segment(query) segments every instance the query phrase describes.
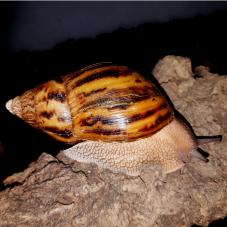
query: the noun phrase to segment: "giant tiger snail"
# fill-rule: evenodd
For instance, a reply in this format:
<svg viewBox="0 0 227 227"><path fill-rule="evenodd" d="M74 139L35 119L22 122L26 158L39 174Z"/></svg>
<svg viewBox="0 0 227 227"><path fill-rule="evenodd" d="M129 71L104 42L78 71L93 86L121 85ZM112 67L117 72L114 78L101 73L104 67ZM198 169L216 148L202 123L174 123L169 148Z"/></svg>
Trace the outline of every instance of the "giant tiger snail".
<svg viewBox="0 0 227 227"><path fill-rule="evenodd" d="M206 160L197 150L198 146L204 143L215 141L220 141L221 137L217 136L202 139L198 139L186 125L185 123L176 117L171 106L155 85L146 79L139 73L124 66L120 66L106 63L98 63L67 75L63 76L56 80L52 80L26 92L20 96L8 101L6 107L9 111L34 127L42 130L58 140L66 143L75 144L70 148L65 150L64 154L70 158L80 162L95 163L101 167L109 169L115 172L122 172L132 176L136 176L140 174L141 170L145 165L154 163L162 166L165 173L169 173L179 169L194 156L204 160Z"/></svg>

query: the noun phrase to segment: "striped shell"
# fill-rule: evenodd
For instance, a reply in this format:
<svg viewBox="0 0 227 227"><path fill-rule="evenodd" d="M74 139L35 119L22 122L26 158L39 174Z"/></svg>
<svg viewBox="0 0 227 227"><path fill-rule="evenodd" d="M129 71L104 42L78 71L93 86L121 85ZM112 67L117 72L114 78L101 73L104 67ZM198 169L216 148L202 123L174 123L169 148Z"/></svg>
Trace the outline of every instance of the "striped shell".
<svg viewBox="0 0 227 227"><path fill-rule="evenodd" d="M74 143L81 140L122 141L131 141L150 136L168 124L173 118L173 111L164 97L151 82L144 78L141 74L126 67L111 64L99 63L82 69L68 75L63 76L56 80L52 80L26 92L22 95L15 98L11 104L11 111L35 127L41 129L56 139L68 143Z"/></svg>

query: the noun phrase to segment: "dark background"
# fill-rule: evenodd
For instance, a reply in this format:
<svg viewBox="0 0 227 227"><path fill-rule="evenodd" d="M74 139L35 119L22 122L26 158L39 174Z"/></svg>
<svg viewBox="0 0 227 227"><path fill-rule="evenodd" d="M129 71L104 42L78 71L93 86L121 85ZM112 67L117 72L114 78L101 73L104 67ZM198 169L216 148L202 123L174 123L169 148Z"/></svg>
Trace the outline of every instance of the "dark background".
<svg viewBox="0 0 227 227"><path fill-rule="evenodd" d="M5 101L37 85L54 77L76 70L82 66L101 61L110 61L128 66L143 71L149 76L149 72L157 62L161 58L168 54L186 56L192 59L193 67L203 64L210 67L210 71L227 75L227 62L226 58L227 48L227 2L66 2L0 2L0 99L0 182L7 176L15 172L21 171L27 167L29 163L37 159L42 152L46 152L56 155L59 149L63 149L66 145L58 143L48 136L39 131L32 128L5 110ZM211 226L220 226L225 222L221 221L214 222Z"/></svg>

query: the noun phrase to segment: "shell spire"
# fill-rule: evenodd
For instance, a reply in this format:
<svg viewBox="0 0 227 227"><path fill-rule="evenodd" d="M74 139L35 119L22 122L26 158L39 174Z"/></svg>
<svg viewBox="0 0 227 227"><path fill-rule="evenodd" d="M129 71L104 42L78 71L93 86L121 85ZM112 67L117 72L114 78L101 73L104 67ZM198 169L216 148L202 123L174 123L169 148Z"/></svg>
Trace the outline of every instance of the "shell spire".
<svg viewBox="0 0 227 227"><path fill-rule="evenodd" d="M11 113L19 117L20 118L21 118L21 114L22 112L21 107L21 103L19 98L18 96L13 99L9 99L11 100L7 101L6 106L7 110Z"/></svg>
<svg viewBox="0 0 227 227"><path fill-rule="evenodd" d="M33 89L27 91L20 96L15 97L15 98L10 100L6 103L6 107L8 111L17 116L26 122L35 127L36 125L35 106L34 102L34 98Z"/></svg>

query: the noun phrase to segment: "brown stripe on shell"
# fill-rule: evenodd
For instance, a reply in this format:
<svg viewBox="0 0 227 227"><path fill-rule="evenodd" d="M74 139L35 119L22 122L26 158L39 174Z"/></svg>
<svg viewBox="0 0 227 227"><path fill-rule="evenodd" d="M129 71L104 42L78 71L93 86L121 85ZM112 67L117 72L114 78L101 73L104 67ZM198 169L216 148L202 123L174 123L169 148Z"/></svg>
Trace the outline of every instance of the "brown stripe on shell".
<svg viewBox="0 0 227 227"><path fill-rule="evenodd" d="M65 102L66 98L66 94L62 92L53 92L48 94L48 99L51 99L49 100L53 99L57 101L62 103Z"/></svg>
<svg viewBox="0 0 227 227"><path fill-rule="evenodd" d="M79 100L83 100L84 102L84 98L87 97L91 96L100 92L102 92L106 90L108 88L99 88L101 89L97 89L87 93L83 92L82 92L78 94L77 93L77 97Z"/></svg>
<svg viewBox="0 0 227 227"><path fill-rule="evenodd" d="M107 66L109 66L113 65L112 62L100 62L96 63L86 66L79 71L85 72L86 71L95 69L100 68Z"/></svg>
<svg viewBox="0 0 227 227"><path fill-rule="evenodd" d="M163 122L169 119L171 121L173 117L173 113L170 111L169 111L163 116L159 116L157 120L156 119L155 124L148 127L147 125L140 129L139 128L139 132L143 132L150 131L155 128L157 128L157 125L159 125Z"/></svg>
<svg viewBox="0 0 227 227"><path fill-rule="evenodd" d="M126 131L124 130L118 130L120 129L115 130L99 129L90 129L83 131L86 133L91 133L105 135L126 135Z"/></svg>
<svg viewBox="0 0 227 227"><path fill-rule="evenodd" d="M49 119L53 117L54 113L55 112L50 112L44 111L39 114L41 118L42 117Z"/></svg>
<svg viewBox="0 0 227 227"><path fill-rule="evenodd" d="M107 108L109 111L114 110L118 110L116 109L121 110L125 110L131 105L129 104L118 104L120 105L116 105L111 107L107 107Z"/></svg>
<svg viewBox="0 0 227 227"><path fill-rule="evenodd" d="M80 70L66 75L62 77L65 85L67 86L71 81L71 80L80 76L84 73L92 70L103 68L110 66L115 66L116 68L116 65L112 65L112 63L110 62L99 62L101 63L97 63L90 65L89 65L84 68L80 69ZM75 87L77 86L73 86L73 90ZM110 68L105 68L108 69Z"/></svg>
<svg viewBox="0 0 227 227"><path fill-rule="evenodd" d="M72 132L70 130L64 129L66 130L61 130L55 127L44 127L43 130L45 130L55 134L61 137L65 138L69 138L73 136Z"/></svg>
<svg viewBox="0 0 227 227"><path fill-rule="evenodd" d="M130 123L140 120L144 119L152 115L155 115L157 111L158 112L161 109L167 108L168 107L166 103L162 104L164 105L159 106L156 108L152 110L149 110L144 113L142 113L136 114L130 117L128 117L128 122Z"/></svg>
<svg viewBox="0 0 227 227"><path fill-rule="evenodd" d="M140 120L144 119L153 115L161 109L167 108L168 106L165 102L164 104L152 110L149 110L144 113L142 113L136 114L130 117L125 118L119 117L109 117L111 118L100 116L91 116L81 120L79 124L83 127L84 126L92 126L96 124L98 122L102 123L104 125L112 125L116 124L117 125L120 121L122 125L122 120L126 121L123 123L127 124Z"/></svg>
<svg viewBox="0 0 227 227"><path fill-rule="evenodd" d="M173 116L173 113L170 111L169 111L164 115L159 116L155 123L156 123L156 125L163 123L161 122L168 120L166 119L171 119L171 116Z"/></svg>
<svg viewBox="0 0 227 227"><path fill-rule="evenodd" d="M136 103L136 102L145 100L151 97L152 96L158 96L159 94L158 92L151 87L146 86L146 87L139 88L141 87L133 87L121 89L113 89L105 93L102 97L95 100L89 102L85 104L80 107L79 111L83 111L91 109L96 107L100 107L100 106L108 108L109 110L114 109L115 109L120 106L120 109L126 108L132 104Z"/></svg>
<svg viewBox="0 0 227 227"><path fill-rule="evenodd" d="M71 117L59 117L57 118L59 122L70 122L71 124L72 120Z"/></svg>
<svg viewBox="0 0 227 227"><path fill-rule="evenodd" d="M41 91L46 92L48 91L48 81L47 83L41 84L36 87L34 91L36 93L41 92L39 91L43 92Z"/></svg>
<svg viewBox="0 0 227 227"><path fill-rule="evenodd" d="M106 68L108 69L101 71L103 72L95 73L83 79L79 80L74 84L73 89L80 86L85 84L86 83L93 81L97 79L107 78L109 77L113 77L118 78L120 76L125 76L132 73L132 70L127 68L128 69L120 70L118 68L114 69Z"/></svg>
<svg viewBox="0 0 227 227"><path fill-rule="evenodd" d="M97 116L93 117L92 116L81 120L79 124L81 125L79 126L92 126L96 124L97 122L101 122L104 125L112 125L116 124L116 126L119 122L119 118L115 117L109 118L101 116Z"/></svg>

